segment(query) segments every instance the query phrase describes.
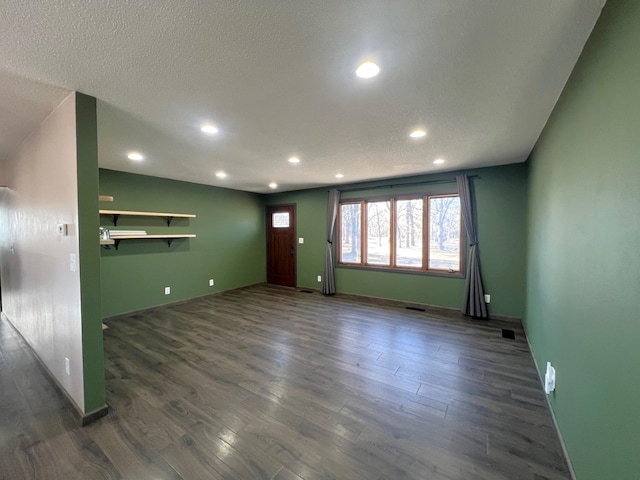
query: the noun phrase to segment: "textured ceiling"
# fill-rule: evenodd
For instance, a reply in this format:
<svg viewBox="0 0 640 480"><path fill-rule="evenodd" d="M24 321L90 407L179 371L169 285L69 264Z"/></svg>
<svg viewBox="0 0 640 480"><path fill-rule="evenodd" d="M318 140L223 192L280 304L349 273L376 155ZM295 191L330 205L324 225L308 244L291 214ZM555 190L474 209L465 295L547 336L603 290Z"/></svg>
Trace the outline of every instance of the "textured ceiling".
<svg viewBox="0 0 640 480"><path fill-rule="evenodd" d="M99 0L35 2L31 0L3 1L0 22L0 158L9 156L34 126L72 89L98 97L99 162L102 167L258 192L270 191L266 184L274 180L282 191L338 183L335 173L343 173L345 182L524 161L537 139L599 15L604 0L231 0L221 1ZM365 81L353 75L358 63L372 57L383 69L378 77ZM203 135L198 128L204 120L216 123L221 131L215 138ZM409 130L421 124L429 133L421 142L408 139ZM125 157L131 149L145 154L144 162L134 163ZM300 165L290 165L286 159L294 153L302 159ZM228 179L216 179L215 171L226 170ZM444 166L434 166L433 159L446 158Z"/></svg>
<svg viewBox="0 0 640 480"><path fill-rule="evenodd" d="M8 158L20 144L71 92L61 88L54 87L31 80L10 75L0 69L0 161Z"/></svg>

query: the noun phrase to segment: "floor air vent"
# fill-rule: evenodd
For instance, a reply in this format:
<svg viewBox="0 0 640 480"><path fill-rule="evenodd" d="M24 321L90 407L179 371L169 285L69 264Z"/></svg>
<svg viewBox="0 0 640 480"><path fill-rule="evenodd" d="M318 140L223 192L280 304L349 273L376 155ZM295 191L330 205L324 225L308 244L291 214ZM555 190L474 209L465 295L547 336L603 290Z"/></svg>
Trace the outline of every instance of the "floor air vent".
<svg viewBox="0 0 640 480"><path fill-rule="evenodd" d="M507 329L502 329L502 338L511 339L515 339L515 333L513 330Z"/></svg>
<svg viewBox="0 0 640 480"><path fill-rule="evenodd" d="M313 291L311 290L300 290L301 293L313 293Z"/></svg>
<svg viewBox="0 0 640 480"><path fill-rule="evenodd" d="M407 306L406 305L405 309L410 310L422 312L425 312L425 309L423 308Z"/></svg>

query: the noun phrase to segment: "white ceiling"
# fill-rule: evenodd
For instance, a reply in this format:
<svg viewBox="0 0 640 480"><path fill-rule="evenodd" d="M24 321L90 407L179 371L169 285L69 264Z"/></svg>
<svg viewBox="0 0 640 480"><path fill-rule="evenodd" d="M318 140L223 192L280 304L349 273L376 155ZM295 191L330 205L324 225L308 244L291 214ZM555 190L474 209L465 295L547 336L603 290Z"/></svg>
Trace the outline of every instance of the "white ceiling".
<svg viewBox="0 0 640 480"><path fill-rule="evenodd" d="M269 192L268 182L277 181L280 191L337 183L526 161L597 19L605 0L238 0L210 1L140 0L128 3L117 0L49 1L15 0L2 3L0 18L0 158L8 158L27 135L70 90L77 90L98 97L99 161L101 167L257 192ZM360 61L372 57L382 68L380 76L366 81L353 74ZM204 120L216 123L221 131L215 138L203 135L198 128ZM416 125L425 126L429 133L423 141L409 140L408 133ZM145 161L136 164L125 157L133 149L145 154ZM286 159L294 153L302 159L298 166L290 165ZM230 175L222 181L213 172L224 170ZM444 166L434 166L433 159L446 158Z"/></svg>

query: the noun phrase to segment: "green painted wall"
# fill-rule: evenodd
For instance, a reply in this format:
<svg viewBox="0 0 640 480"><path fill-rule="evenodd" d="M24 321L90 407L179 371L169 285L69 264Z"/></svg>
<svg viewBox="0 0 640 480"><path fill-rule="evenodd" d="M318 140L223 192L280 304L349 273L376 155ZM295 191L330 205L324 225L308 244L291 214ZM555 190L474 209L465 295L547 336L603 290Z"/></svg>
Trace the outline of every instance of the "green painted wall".
<svg viewBox="0 0 640 480"><path fill-rule="evenodd" d="M640 254L640 5L637 0L609 0L531 156L527 303L525 326L538 366L542 368L551 360L557 370L557 388L550 400L578 479L583 480L637 480L640 476Z"/></svg>
<svg viewBox="0 0 640 480"><path fill-rule="evenodd" d="M96 240L96 233L99 227L98 211L98 167L96 98L76 92L76 132L78 195L78 223L80 274L84 392L84 412L89 413L105 405L103 337L101 323L100 255Z"/></svg>
<svg viewBox="0 0 640 480"><path fill-rule="evenodd" d="M175 219L168 229L164 218L120 217L117 229L144 229L149 233L195 233L197 238L176 240L170 248L162 240L138 240L122 241L118 251L101 249L102 316L107 317L265 281L265 216L261 197L255 194L220 188L108 170L100 170L100 194L115 196L113 203L101 203L100 208L107 209L185 213L194 213L198 217L190 219ZM101 216L101 226L113 228L109 217ZM164 296L164 286L171 286L171 295ZM215 287L208 287L209 278L215 279Z"/></svg>
<svg viewBox="0 0 640 480"><path fill-rule="evenodd" d="M527 191L526 166L521 164L467 171L471 175L479 175L473 181L476 197L481 259L481 263L486 291L492 295L490 310L495 315L522 317L524 312ZM446 307L460 308L464 290L464 279L402 273L336 268L336 279L338 292L394 299ZM268 195L264 198L267 204L295 203L297 207L297 236L305 238L305 243L297 246L298 286L320 288L317 277L323 273L325 244L327 188ZM345 192L341 198L360 198L402 193L455 191L455 183L440 185L395 187L356 192ZM356 186L380 186L453 177L455 172L442 175L424 176L361 184ZM347 189L355 185L345 185L341 187Z"/></svg>

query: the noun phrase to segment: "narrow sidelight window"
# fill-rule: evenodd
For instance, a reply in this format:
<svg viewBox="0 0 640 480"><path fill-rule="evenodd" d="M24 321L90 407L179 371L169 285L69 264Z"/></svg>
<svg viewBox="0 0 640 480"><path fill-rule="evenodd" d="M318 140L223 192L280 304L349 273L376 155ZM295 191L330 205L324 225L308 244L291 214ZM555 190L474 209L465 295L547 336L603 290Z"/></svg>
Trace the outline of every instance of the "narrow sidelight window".
<svg viewBox="0 0 640 480"><path fill-rule="evenodd" d="M366 240L367 252L367 264L372 265L379 265L390 266L391 243L390 239L391 225L391 201L383 201L381 202L372 202L366 203L367 215L367 236Z"/></svg>
<svg viewBox="0 0 640 480"><path fill-rule="evenodd" d="M340 212L340 220L339 224L340 228L339 259L339 263L352 264L360 264L362 260L362 230L361 226L362 210L362 203L348 203L341 205Z"/></svg>
<svg viewBox="0 0 640 480"><path fill-rule="evenodd" d="M460 210L460 200L458 196L447 195L449 196L435 196L429 197L429 231L428 270L441 270L449 272L460 272L461 219Z"/></svg>
<svg viewBox="0 0 640 480"><path fill-rule="evenodd" d="M418 199L396 200L396 220L395 263L397 267L418 268L423 268L423 198Z"/></svg>

